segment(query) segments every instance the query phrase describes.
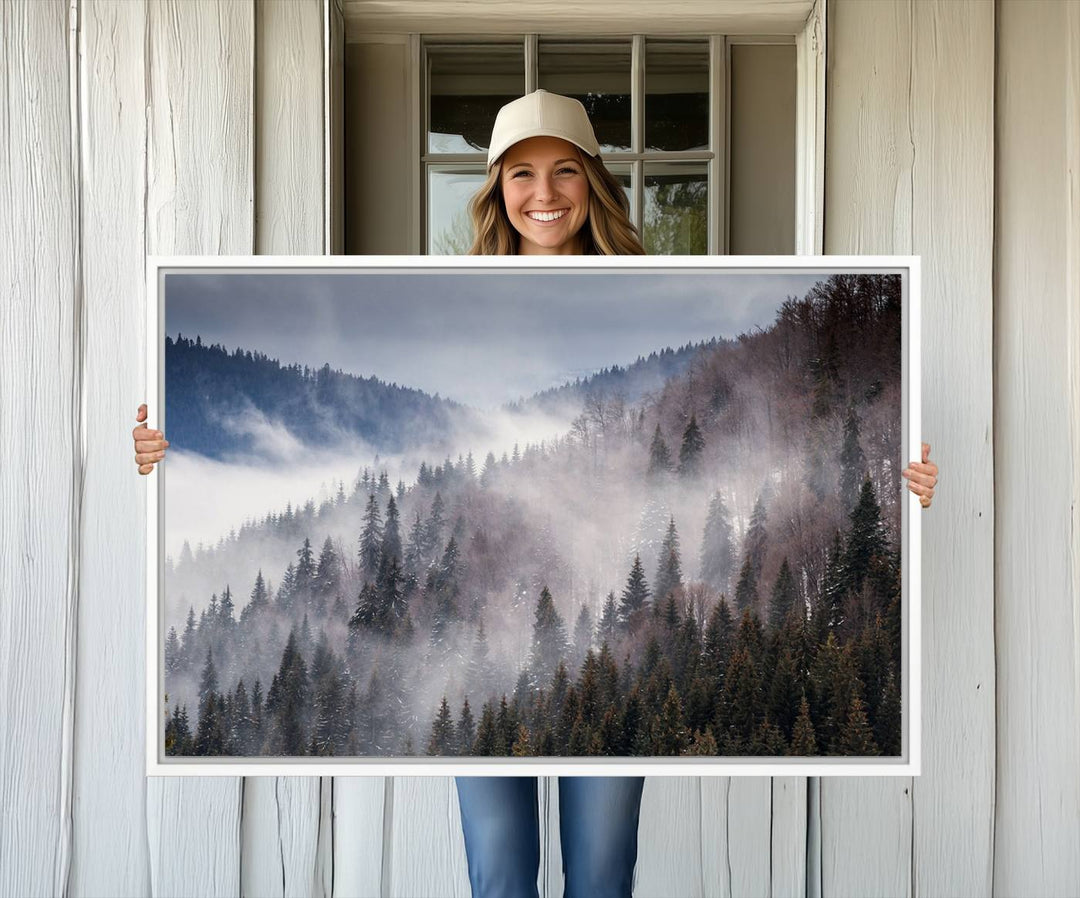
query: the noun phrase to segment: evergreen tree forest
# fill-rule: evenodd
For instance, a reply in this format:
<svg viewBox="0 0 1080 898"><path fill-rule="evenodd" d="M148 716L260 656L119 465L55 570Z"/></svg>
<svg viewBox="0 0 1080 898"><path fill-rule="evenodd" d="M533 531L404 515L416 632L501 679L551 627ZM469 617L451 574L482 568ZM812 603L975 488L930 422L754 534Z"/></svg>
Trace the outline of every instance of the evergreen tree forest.
<svg viewBox="0 0 1080 898"><path fill-rule="evenodd" d="M381 466L365 468L330 499L272 513L166 563L165 746L169 755L294 756L480 756L899 755L901 738L900 425L900 279L893 275L833 275L801 298L789 297L768 329L701 344L683 369L637 398L598 389L573 393L565 431L502 453L480 445L420 461L411 477L394 478Z"/></svg>

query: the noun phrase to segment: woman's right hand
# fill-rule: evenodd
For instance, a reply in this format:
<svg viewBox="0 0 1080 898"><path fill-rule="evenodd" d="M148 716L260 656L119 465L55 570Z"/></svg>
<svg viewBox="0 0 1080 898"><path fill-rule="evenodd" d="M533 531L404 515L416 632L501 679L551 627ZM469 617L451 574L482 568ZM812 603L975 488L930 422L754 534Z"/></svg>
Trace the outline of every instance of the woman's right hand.
<svg viewBox="0 0 1080 898"><path fill-rule="evenodd" d="M135 451L135 460L139 467L139 473L145 475L152 471L155 463L164 457L165 449L169 444L162 432L148 429L145 423L147 416L147 404L140 404L136 417L137 421L143 422L134 428L132 432Z"/></svg>

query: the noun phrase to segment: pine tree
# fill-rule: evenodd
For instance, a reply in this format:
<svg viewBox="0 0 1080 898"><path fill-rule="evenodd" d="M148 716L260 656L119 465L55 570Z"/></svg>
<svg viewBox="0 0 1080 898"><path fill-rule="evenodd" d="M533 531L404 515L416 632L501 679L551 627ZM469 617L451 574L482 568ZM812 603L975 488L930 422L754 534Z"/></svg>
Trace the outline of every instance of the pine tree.
<svg viewBox="0 0 1080 898"><path fill-rule="evenodd" d="M296 567L293 588L293 596L305 602L309 600L315 584L316 572L316 564L313 551L311 546L310 539L305 537L301 548L297 550L298 561Z"/></svg>
<svg viewBox="0 0 1080 898"><path fill-rule="evenodd" d="M414 522L410 527L405 554L405 570L412 574L418 573L424 561L426 549L425 536L425 530L419 512L416 512Z"/></svg>
<svg viewBox="0 0 1080 898"><path fill-rule="evenodd" d="M843 445L840 455L840 498L845 510L852 509L858 499L860 486L867 474L866 460L859 443L859 420L853 404L848 409L844 424Z"/></svg>
<svg viewBox="0 0 1080 898"><path fill-rule="evenodd" d="M721 494L717 491L711 499L700 550L700 562L701 578L718 590L723 591L728 588L735 561L732 539L732 527Z"/></svg>
<svg viewBox="0 0 1080 898"><path fill-rule="evenodd" d="M379 560L381 553L383 524L376 495L372 492L369 496L364 517L364 524L359 542L359 557L360 569L364 576L374 579L377 574Z"/></svg>
<svg viewBox="0 0 1080 898"><path fill-rule="evenodd" d="M181 665L185 668L189 667L192 661L195 648L196 628L196 620L193 605L189 605L189 610L183 634L181 640L181 646L180 659Z"/></svg>
<svg viewBox="0 0 1080 898"><path fill-rule="evenodd" d="M530 735L527 727L519 722L516 735L511 748L511 755L515 757L526 757L532 755L532 747L530 741Z"/></svg>
<svg viewBox="0 0 1080 898"><path fill-rule="evenodd" d="M658 423L656 427L650 448L650 454L647 475L649 479L654 480L664 476L672 470L672 463L670 451L663 437Z"/></svg>
<svg viewBox="0 0 1080 898"><path fill-rule="evenodd" d="M198 696L200 708L218 688L218 681L216 669L214 665L212 654L212 650L209 646L207 649L206 658L201 677Z"/></svg>
<svg viewBox="0 0 1080 898"><path fill-rule="evenodd" d="M171 626L165 643L165 659L164 664L166 675L170 677L174 675L180 668L181 660L181 646L174 626Z"/></svg>
<svg viewBox="0 0 1080 898"><path fill-rule="evenodd" d="M555 606L550 592L545 584L540 594L535 610L534 619L531 664L535 683L546 682L554 673L559 662L567 648L567 638L565 625Z"/></svg>
<svg viewBox="0 0 1080 898"><path fill-rule="evenodd" d="M470 756L473 752L473 747L476 736L476 730L472 712L466 695L456 729L457 740L456 753L460 756Z"/></svg>
<svg viewBox="0 0 1080 898"><path fill-rule="evenodd" d="M592 644L593 638L593 625L591 612L586 604L582 604L574 626L573 641L575 666L580 665Z"/></svg>
<svg viewBox="0 0 1080 898"><path fill-rule="evenodd" d="M661 712L653 718L653 746L655 755L665 757L680 755L690 746L690 738L682 719L682 704L673 682L669 687Z"/></svg>
<svg viewBox="0 0 1080 898"><path fill-rule="evenodd" d="M751 555L747 554L744 560L735 592L735 602L736 608L739 612L755 608L758 600L756 584L756 573Z"/></svg>
<svg viewBox="0 0 1080 898"><path fill-rule="evenodd" d="M276 600L279 610L287 614L291 611L293 604L295 580L295 567L291 561L285 571L278 589Z"/></svg>
<svg viewBox="0 0 1080 898"><path fill-rule="evenodd" d="M458 577L460 560L456 540L452 535L446 545L440 564L432 568L429 574L427 586L429 592L434 595L435 603L431 636L431 645L436 646L448 647L444 640L447 629L462 617L457 602L459 592Z"/></svg>
<svg viewBox="0 0 1080 898"><path fill-rule="evenodd" d="M482 487L487 488L493 484L496 470L497 470L497 463L494 454L489 451L486 457L483 469L480 478L480 483Z"/></svg>
<svg viewBox="0 0 1080 898"><path fill-rule="evenodd" d="M341 587L341 564L331 538L327 536L321 550L315 575L315 594L325 599L334 596Z"/></svg>
<svg viewBox="0 0 1080 898"><path fill-rule="evenodd" d="M850 515L851 525L844 558L847 589L857 593L861 590L865 578L870 571L874 559L887 553L887 543L880 515L880 511L871 482L868 478L863 481L857 504Z"/></svg>
<svg viewBox="0 0 1080 898"><path fill-rule="evenodd" d="M480 723L478 727L473 751L474 755L487 757L496 756L497 739L495 715L493 703L489 700L484 703L482 707Z"/></svg>
<svg viewBox="0 0 1080 898"><path fill-rule="evenodd" d="M390 559L396 559L399 563L403 556L397 505L392 494L387 501L386 519L384 527L381 548L381 554Z"/></svg>
<svg viewBox="0 0 1080 898"><path fill-rule="evenodd" d="M891 756L899 755L901 750L901 699L894 669L890 663L877 715L874 721L873 734L875 743L881 748L883 754Z"/></svg>
<svg viewBox="0 0 1080 898"><path fill-rule="evenodd" d="M778 630L783 627L789 614L795 611L799 600L796 584L788 563L787 557L785 556L773 588L770 602L769 615L770 626Z"/></svg>
<svg viewBox="0 0 1080 898"><path fill-rule="evenodd" d="M691 479L700 475L702 467L702 459L704 447L704 440L696 421L696 416L693 414L683 434L682 443L680 448L678 474L685 479Z"/></svg>
<svg viewBox="0 0 1080 898"><path fill-rule="evenodd" d="M670 520L660 555L660 559L656 576L654 595L657 602L668 596L670 592L682 586L681 562L679 548L679 542L673 515Z"/></svg>
<svg viewBox="0 0 1080 898"><path fill-rule="evenodd" d="M430 756L449 756L456 753L457 738L447 699L444 694L439 710L433 723L426 753Z"/></svg>
<svg viewBox="0 0 1080 898"><path fill-rule="evenodd" d="M813 726L810 715L809 703L804 692L800 700L799 713L793 728L792 740L789 754L795 756L816 756L818 752Z"/></svg>
<svg viewBox="0 0 1080 898"><path fill-rule="evenodd" d="M222 596L218 612L218 619L222 634L229 636L234 633L236 626L236 621L234 615L234 604L232 600L231 591L228 584L227 584Z"/></svg>
<svg viewBox="0 0 1080 898"><path fill-rule="evenodd" d="M649 598L650 594L639 555L635 555L635 559L621 596L620 613L620 620L624 626L632 627L632 617L644 607Z"/></svg>
<svg viewBox="0 0 1080 898"><path fill-rule="evenodd" d="M271 716L272 728L271 754L284 756L303 755L308 743L307 718L309 687L307 667L299 649L297 632L294 626L290 632L277 673L274 677L267 698L267 712Z"/></svg>
<svg viewBox="0 0 1080 898"><path fill-rule="evenodd" d="M467 666L466 681L471 687L483 691L490 685L491 673L489 658L489 649L484 624L483 617L480 617L478 624Z"/></svg>
<svg viewBox="0 0 1080 898"><path fill-rule="evenodd" d="M241 623L249 625L253 617L259 614L269 606L269 593L260 567L257 575L248 603L241 612L240 619Z"/></svg>
<svg viewBox="0 0 1080 898"><path fill-rule="evenodd" d="M699 730L695 730L691 744L684 754L694 756L715 756L719 754L719 749L711 726L705 729L704 734Z"/></svg>
<svg viewBox="0 0 1080 898"><path fill-rule="evenodd" d="M867 718L864 704L858 694L853 694L849 708L847 720L842 732L839 745L839 753L848 756L871 756L880 755L880 751L874 740Z"/></svg>
<svg viewBox="0 0 1080 898"><path fill-rule="evenodd" d="M444 505L441 493L437 491L433 500L428 519L425 526L424 537L424 554L425 560L430 559L437 550L442 538L442 531L445 525L444 514Z"/></svg>
<svg viewBox="0 0 1080 898"><path fill-rule="evenodd" d="M615 595L612 590L605 600L597 632L597 639L602 643L614 645L619 625L618 613Z"/></svg>
<svg viewBox="0 0 1080 898"><path fill-rule="evenodd" d="M767 540L767 515L765 509L763 497L759 495L752 513L749 527L745 539L745 553L751 564L755 581L760 576L764 562Z"/></svg>

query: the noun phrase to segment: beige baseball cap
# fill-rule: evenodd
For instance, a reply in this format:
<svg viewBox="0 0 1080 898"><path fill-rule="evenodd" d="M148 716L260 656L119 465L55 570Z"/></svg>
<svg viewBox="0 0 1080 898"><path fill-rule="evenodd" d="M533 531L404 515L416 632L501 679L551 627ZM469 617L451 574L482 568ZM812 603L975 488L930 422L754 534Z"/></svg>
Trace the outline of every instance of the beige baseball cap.
<svg viewBox="0 0 1080 898"><path fill-rule="evenodd" d="M599 155L599 146L584 106L576 99L538 89L505 105L499 110L492 131L486 164L489 169L508 148L522 140L535 136L553 136L569 141L591 156Z"/></svg>

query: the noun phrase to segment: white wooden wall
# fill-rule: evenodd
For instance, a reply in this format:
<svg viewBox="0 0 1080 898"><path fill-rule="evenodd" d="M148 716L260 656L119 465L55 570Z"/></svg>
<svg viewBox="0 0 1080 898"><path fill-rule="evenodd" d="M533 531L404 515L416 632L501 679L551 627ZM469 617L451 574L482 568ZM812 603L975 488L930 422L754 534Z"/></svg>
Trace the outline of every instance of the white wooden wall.
<svg viewBox="0 0 1080 898"><path fill-rule="evenodd" d="M336 0L2 0L0 156L0 742L0 895L468 896L455 786L450 778L152 779L143 777L144 481L130 459L133 412L144 396L143 254L148 253L321 253L339 244L332 182L341 176L328 130L342 26ZM829 0L825 252L914 253L923 256L923 428L943 473L938 496L923 523L923 776L917 779L649 779L641 814L636 896L1077 894L1080 877L1080 65L1080 4ZM561 895L555 782L544 780L543 880L548 897Z"/></svg>

